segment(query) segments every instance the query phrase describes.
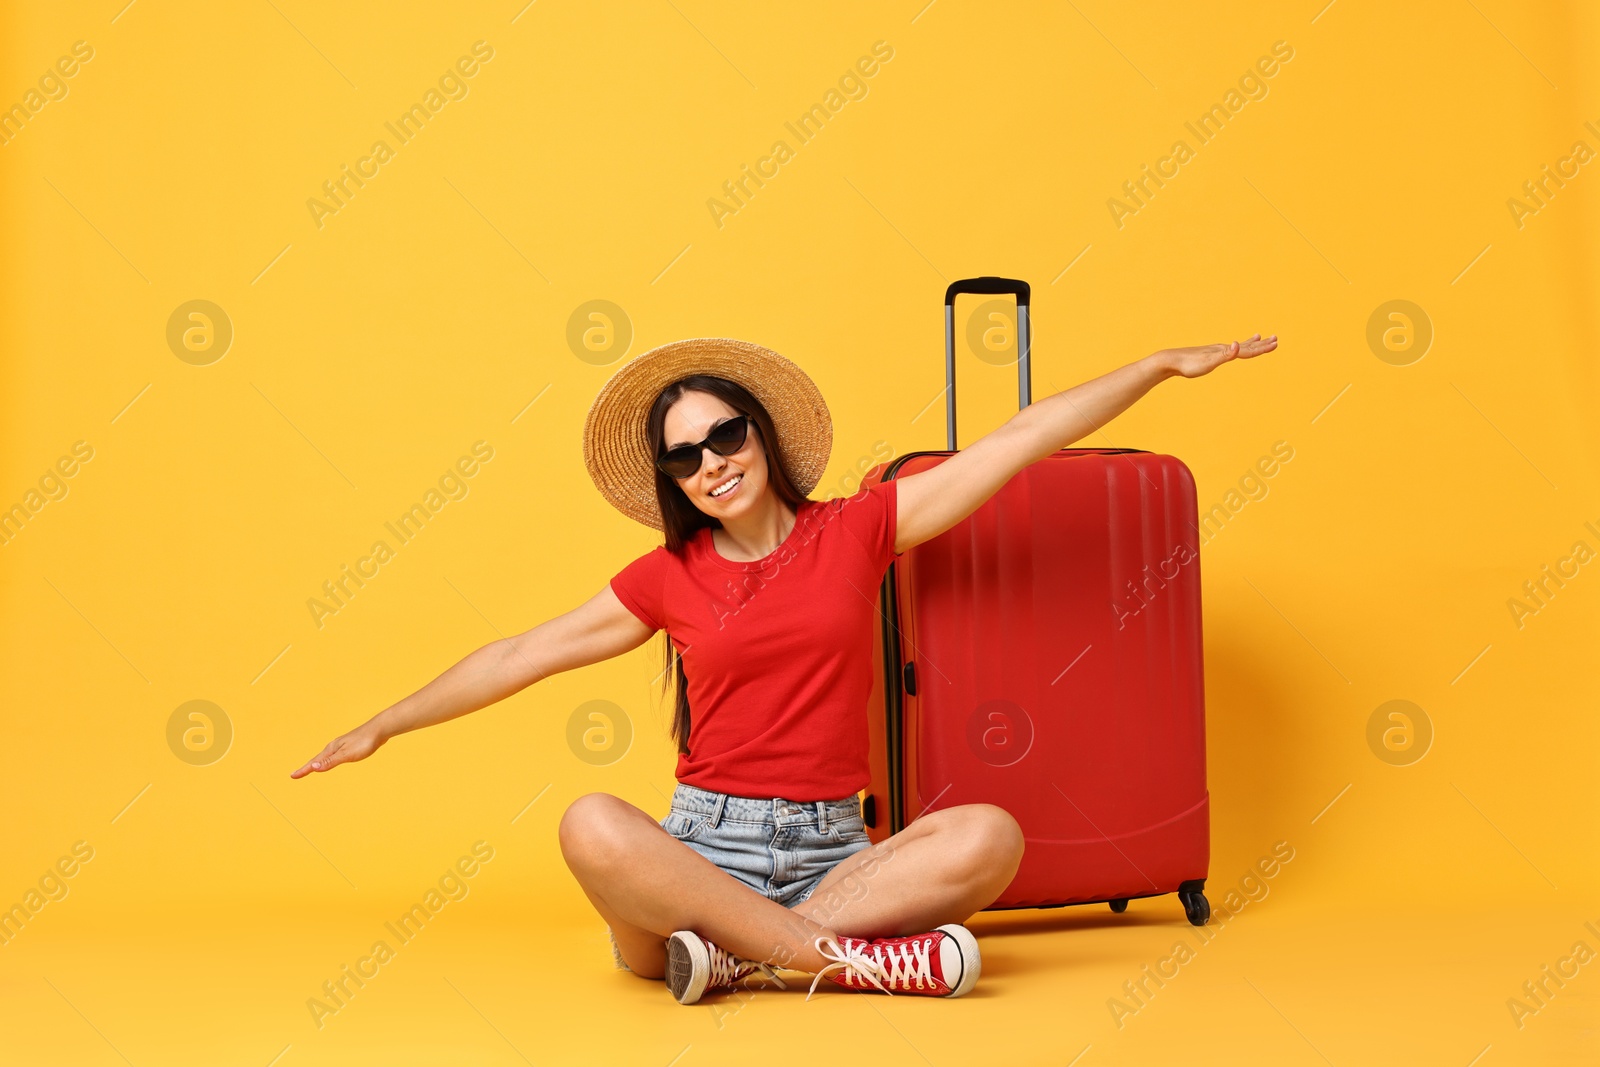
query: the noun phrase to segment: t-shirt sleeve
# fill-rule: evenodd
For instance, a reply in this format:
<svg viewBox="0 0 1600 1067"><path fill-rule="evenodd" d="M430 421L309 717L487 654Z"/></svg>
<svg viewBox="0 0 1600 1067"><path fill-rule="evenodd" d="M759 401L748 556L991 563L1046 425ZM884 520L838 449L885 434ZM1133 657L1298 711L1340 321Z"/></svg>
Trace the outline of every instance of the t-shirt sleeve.
<svg viewBox="0 0 1600 1067"><path fill-rule="evenodd" d="M847 529L862 545L872 562L884 567L903 554L893 551L897 529L897 498L898 482L891 479L867 488L844 500L840 515Z"/></svg>
<svg viewBox="0 0 1600 1067"><path fill-rule="evenodd" d="M655 631L665 627L664 593L669 553L665 546L659 546L650 552L634 560L610 580L610 587L621 602L639 619Z"/></svg>

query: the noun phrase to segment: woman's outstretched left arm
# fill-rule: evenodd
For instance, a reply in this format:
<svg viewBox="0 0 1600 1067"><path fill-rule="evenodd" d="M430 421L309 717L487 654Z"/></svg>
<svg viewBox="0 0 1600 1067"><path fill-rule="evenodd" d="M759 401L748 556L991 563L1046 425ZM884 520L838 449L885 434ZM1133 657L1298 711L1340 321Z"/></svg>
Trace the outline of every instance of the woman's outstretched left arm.
<svg viewBox="0 0 1600 1067"><path fill-rule="evenodd" d="M1277 335L1255 335L1244 341L1183 348L1164 349L1070 389L1032 403L998 428L932 469L899 479L896 552L902 552L947 530L976 510L1019 471L1097 430L1125 410L1161 381L1173 376L1200 377L1230 360L1252 358L1277 348Z"/></svg>

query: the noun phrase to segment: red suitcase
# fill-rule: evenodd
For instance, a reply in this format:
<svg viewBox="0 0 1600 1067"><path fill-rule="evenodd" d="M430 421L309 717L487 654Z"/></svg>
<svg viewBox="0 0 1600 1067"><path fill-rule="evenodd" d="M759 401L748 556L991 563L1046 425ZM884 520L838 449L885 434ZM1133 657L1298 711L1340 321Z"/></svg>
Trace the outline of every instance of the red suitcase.
<svg viewBox="0 0 1600 1067"><path fill-rule="evenodd" d="M1209 859L1209 806L1205 775L1201 614L1195 483L1177 458L1135 449L1063 449L1018 473L967 519L891 563L879 593L881 623L874 640L875 683L870 707L872 783L863 807L871 838L880 841L927 811L975 802L995 803L1016 817L1027 840L1020 870L992 909L1057 906L1104 901L1120 913L1129 899L1177 892L1190 922L1204 925L1210 912L1203 892ZM948 450L905 454L868 472L867 486L935 467L955 452L954 299L958 293L1015 294L1020 405L1029 404L1029 285L1008 279L978 278L950 284L945 297Z"/></svg>

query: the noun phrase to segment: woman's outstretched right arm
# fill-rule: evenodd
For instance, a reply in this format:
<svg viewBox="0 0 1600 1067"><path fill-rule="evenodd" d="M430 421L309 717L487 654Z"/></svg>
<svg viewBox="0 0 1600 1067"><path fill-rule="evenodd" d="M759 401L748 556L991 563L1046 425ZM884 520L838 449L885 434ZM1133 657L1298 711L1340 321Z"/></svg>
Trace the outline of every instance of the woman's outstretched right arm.
<svg viewBox="0 0 1600 1067"><path fill-rule="evenodd" d="M394 735L456 718L499 701L551 675L611 658L638 647L655 632L622 604L608 583L599 593L580 606L516 636L478 648L421 689L384 710L354 730L334 739L317 755L289 775L293 779L366 758Z"/></svg>

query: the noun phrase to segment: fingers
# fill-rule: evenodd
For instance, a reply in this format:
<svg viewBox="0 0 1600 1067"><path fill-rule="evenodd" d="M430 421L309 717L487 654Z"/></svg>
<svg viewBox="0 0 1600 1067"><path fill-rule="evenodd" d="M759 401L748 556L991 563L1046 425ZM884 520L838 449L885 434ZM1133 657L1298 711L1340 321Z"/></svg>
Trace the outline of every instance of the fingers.
<svg viewBox="0 0 1600 1067"><path fill-rule="evenodd" d="M335 754L339 742L331 742L321 753L298 769L292 772L290 776L294 780L314 771L326 771L341 762Z"/></svg>

